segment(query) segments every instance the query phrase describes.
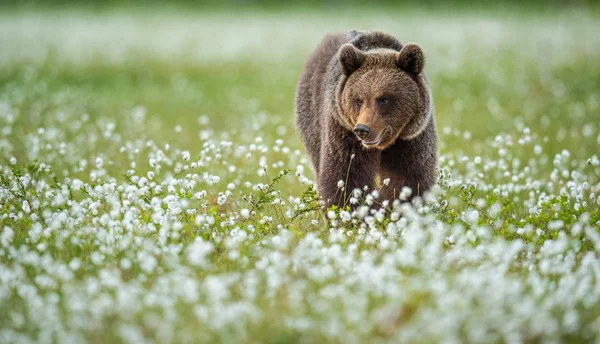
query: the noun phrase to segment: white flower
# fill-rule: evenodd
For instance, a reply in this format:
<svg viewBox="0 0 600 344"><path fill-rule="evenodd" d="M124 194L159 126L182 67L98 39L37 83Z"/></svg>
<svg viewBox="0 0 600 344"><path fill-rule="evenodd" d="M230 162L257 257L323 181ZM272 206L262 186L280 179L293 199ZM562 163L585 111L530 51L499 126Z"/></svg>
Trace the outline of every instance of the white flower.
<svg viewBox="0 0 600 344"><path fill-rule="evenodd" d="M193 243L188 246L186 250L186 256L189 264L196 266L201 266L207 264L206 257L212 252L213 248L213 243L204 241L201 237L196 237Z"/></svg>
<svg viewBox="0 0 600 344"><path fill-rule="evenodd" d="M30 213L31 209L28 201L26 200L22 202L22 210L26 213Z"/></svg>
<svg viewBox="0 0 600 344"><path fill-rule="evenodd" d="M401 191L399 197L400 200L406 200L410 197L412 193L412 189L410 187L404 186Z"/></svg>
<svg viewBox="0 0 600 344"><path fill-rule="evenodd" d="M77 271L81 265L81 261L79 258L75 257L69 262L69 266L73 271Z"/></svg>
<svg viewBox="0 0 600 344"><path fill-rule="evenodd" d="M140 262L140 267L144 272L148 273L152 273L158 264L158 262L156 258L152 255L144 252L141 252L144 254L139 254Z"/></svg>
<svg viewBox="0 0 600 344"><path fill-rule="evenodd" d="M4 227L2 231L0 233L0 243L1 243L3 247L7 247L12 241L14 237L14 231L9 227Z"/></svg>
<svg viewBox="0 0 600 344"><path fill-rule="evenodd" d="M548 229L553 230L558 230L562 228L563 228L564 224L565 223L561 220L556 220L548 223Z"/></svg>
<svg viewBox="0 0 600 344"><path fill-rule="evenodd" d="M490 217L495 218L499 215L502 210L502 205L499 203L494 203L490 208L489 213L490 211Z"/></svg>
<svg viewBox="0 0 600 344"><path fill-rule="evenodd" d="M351 214L347 211L341 211L340 214L340 218L341 218L343 222L347 222L351 220Z"/></svg>
<svg viewBox="0 0 600 344"><path fill-rule="evenodd" d="M470 209L465 212L465 221L469 222L471 224L476 224L478 220L479 216L479 212L477 210L473 209Z"/></svg>
<svg viewBox="0 0 600 344"><path fill-rule="evenodd" d="M183 160L185 161L189 161L190 159L190 153L187 151L183 151L181 155Z"/></svg>
<svg viewBox="0 0 600 344"><path fill-rule="evenodd" d="M220 205L224 205L227 200L227 195L223 193L219 193L218 197L217 198L217 204Z"/></svg>
<svg viewBox="0 0 600 344"><path fill-rule="evenodd" d="M364 218L368 213L369 209L370 208L366 206L362 206L357 209L357 213L356 213L358 218Z"/></svg>
<svg viewBox="0 0 600 344"><path fill-rule="evenodd" d="M10 160L10 164L12 165L16 165L17 161L15 157L11 157Z"/></svg>
<svg viewBox="0 0 600 344"><path fill-rule="evenodd" d="M249 218L250 214L250 213L249 209L245 208L243 208L242 210L241 208L240 214L242 217L246 219Z"/></svg>

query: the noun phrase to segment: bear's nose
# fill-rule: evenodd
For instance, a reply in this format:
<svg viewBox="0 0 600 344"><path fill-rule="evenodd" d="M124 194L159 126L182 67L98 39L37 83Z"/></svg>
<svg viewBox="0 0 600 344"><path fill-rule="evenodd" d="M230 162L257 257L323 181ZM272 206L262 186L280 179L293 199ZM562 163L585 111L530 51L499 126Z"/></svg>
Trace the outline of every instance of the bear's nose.
<svg viewBox="0 0 600 344"><path fill-rule="evenodd" d="M370 133L371 129L367 126L363 124L357 124L353 130L355 134L361 138L363 138L367 136Z"/></svg>

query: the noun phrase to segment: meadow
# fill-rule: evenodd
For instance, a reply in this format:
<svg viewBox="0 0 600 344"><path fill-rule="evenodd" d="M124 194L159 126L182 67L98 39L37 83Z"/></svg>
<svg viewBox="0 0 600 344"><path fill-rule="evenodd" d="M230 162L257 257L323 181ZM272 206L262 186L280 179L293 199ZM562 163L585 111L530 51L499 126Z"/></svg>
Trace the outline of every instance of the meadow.
<svg viewBox="0 0 600 344"><path fill-rule="evenodd" d="M599 12L565 8L538 12L438 12L364 9L356 11L124 11L7 11L0 14L0 343L158 342L225 343L388 343L583 343L600 341L600 35ZM440 145L438 185L421 200L380 204L377 189L353 193L357 209L320 209L315 189L315 176L294 125L294 91L303 63L325 33L355 28L385 31L422 46L427 58L425 70L432 86Z"/></svg>

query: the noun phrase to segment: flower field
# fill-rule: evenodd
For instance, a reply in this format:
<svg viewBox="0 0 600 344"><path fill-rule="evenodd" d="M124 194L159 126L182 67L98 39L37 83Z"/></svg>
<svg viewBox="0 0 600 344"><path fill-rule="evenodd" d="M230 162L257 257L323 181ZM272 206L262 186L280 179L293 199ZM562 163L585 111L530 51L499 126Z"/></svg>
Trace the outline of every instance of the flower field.
<svg viewBox="0 0 600 344"><path fill-rule="evenodd" d="M583 343L600 341L600 43L598 15L575 10L526 16L506 13L342 12L153 13L21 12L0 15L0 343L106 343L110 342L265 343ZM351 201L359 207L320 210L311 165L294 126L293 92L305 59L326 32L355 28L382 30L421 45L427 58L425 70L432 86L440 144L439 185L415 202L380 203L378 193L387 183L380 181L378 190L355 190Z"/></svg>

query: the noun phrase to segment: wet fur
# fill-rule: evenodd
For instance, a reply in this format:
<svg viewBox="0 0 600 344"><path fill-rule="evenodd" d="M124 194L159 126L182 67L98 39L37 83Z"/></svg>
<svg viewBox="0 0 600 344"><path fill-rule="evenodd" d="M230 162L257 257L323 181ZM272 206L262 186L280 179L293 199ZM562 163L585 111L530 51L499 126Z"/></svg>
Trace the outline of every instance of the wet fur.
<svg viewBox="0 0 600 344"><path fill-rule="evenodd" d="M367 186L369 190L375 189L376 174L383 180L390 177L390 185L382 187L380 200L398 198L401 189L406 185L413 190L413 195L420 195L435 183L437 152L437 138L431 94L425 74L419 71L425 62L421 55L414 54L412 50L421 48L407 45L408 57L394 53L402 51L403 45L393 36L379 32L352 31L347 33L330 34L325 37L308 60L298 85L296 97L296 120L303 142L315 168L319 194L327 204L346 205L352 189ZM358 119L371 121L375 130L385 130L386 141L376 148L367 149L352 131ZM368 98L363 108L357 109L354 103L355 94L370 94L374 96L386 92L396 97L392 109L383 110L373 105L374 99ZM345 192L338 189L337 184L339 180L345 181Z"/></svg>

